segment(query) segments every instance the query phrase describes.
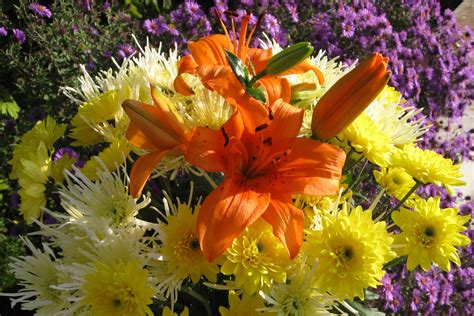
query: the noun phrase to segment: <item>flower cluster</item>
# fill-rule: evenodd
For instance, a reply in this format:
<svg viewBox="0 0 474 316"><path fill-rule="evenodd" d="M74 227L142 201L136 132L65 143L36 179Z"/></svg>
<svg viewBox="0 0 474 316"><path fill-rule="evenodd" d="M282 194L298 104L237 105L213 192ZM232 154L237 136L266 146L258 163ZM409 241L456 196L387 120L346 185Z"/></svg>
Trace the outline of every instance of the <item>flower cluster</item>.
<svg viewBox="0 0 474 316"><path fill-rule="evenodd" d="M57 172L50 169L55 143L67 130L48 119L24 135L15 150L12 175L25 190L20 202L37 211L22 213L27 221L37 223L44 238L41 251L25 238L32 255L16 258L11 267L24 289L8 295L24 309L41 313L151 315L158 309L166 315L182 310L184 315L197 304L182 305L185 292L198 300L209 315L215 309L225 315L250 314L314 314L342 310L357 311L359 304L350 303L355 299L365 300L365 290L390 283L385 267L407 259L407 269L439 267L449 272L451 263L461 265L456 246L466 246L471 240L463 234L470 216L460 216L456 207L441 209L439 199L425 199L414 192L428 183L449 188L463 184L457 164L435 152L417 147L416 141L427 131L417 110L399 105L404 103L401 93L389 86L388 58L376 53L351 68L328 58L321 52L312 58L313 47L307 41L283 48L276 40L262 39L262 48L252 48L253 36L260 25L279 25L267 17L222 10L223 5L214 9L225 34L212 34L187 43L188 55L177 47L166 54L147 45L133 56L125 56L119 69L103 71L94 80L82 66L81 89L65 88L68 96L78 102L77 114L70 121L71 146L77 150L97 146L82 167L73 164L75 155L57 151ZM369 162L381 169L374 174L381 187L366 208L357 204L358 184ZM48 177L55 179L62 209L46 209L44 184ZM189 22L203 14L198 5L188 0L179 8ZM227 291L228 303L210 307L206 297L218 290ZM165 21L160 17L143 25L151 32L162 32ZM149 182L168 178L158 199ZM384 209L378 201L387 196L399 201L392 207ZM300 19L292 2L285 4L295 21ZM51 225L38 218L43 212L55 219ZM351 38L351 24L344 25L346 37ZM181 187L180 194L174 190L173 179Z"/></svg>

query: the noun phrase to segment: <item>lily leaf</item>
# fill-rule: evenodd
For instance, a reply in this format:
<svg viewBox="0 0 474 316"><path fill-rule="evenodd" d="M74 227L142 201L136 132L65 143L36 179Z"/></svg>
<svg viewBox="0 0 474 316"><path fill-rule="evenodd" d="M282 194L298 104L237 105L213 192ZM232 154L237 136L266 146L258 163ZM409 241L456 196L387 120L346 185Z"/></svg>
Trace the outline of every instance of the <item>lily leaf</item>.
<svg viewBox="0 0 474 316"><path fill-rule="evenodd" d="M245 87L249 86L248 85L249 80L248 78L249 74L248 70L244 64L241 60L239 60L241 59L231 52L226 50L225 53L230 66L232 70L241 84Z"/></svg>
<svg viewBox="0 0 474 316"><path fill-rule="evenodd" d="M261 88L247 87L245 90L247 94L248 94L252 97L260 101L264 104L266 103L266 98L263 89Z"/></svg>

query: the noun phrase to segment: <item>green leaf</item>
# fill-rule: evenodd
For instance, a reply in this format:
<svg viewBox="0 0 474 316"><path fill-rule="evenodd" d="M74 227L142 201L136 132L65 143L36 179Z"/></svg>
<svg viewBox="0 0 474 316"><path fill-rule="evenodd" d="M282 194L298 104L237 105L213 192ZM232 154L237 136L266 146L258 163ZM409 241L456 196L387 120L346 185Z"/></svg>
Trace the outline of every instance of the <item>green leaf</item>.
<svg viewBox="0 0 474 316"><path fill-rule="evenodd" d="M263 88L261 88L247 87L245 90L247 94L248 94L252 97L260 101L264 104L266 103L266 98L264 93Z"/></svg>
<svg viewBox="0 0 474 316"><path fill-rule="evenodd" d="M20 108L9 92L7 90L0 86L0 110L1 114L6 114L13 118L13 119L17 119Z"/></svg>
<svg viewBox="0 0 474 316"><path fill-rule="evenodd" d="M244 64L240 59L240 58L231 52L226 50L225 49L225 53L228 61L232 70L241 84L245 87L247 87L249 82L248 75L249 74L248 70Z"/></svg>

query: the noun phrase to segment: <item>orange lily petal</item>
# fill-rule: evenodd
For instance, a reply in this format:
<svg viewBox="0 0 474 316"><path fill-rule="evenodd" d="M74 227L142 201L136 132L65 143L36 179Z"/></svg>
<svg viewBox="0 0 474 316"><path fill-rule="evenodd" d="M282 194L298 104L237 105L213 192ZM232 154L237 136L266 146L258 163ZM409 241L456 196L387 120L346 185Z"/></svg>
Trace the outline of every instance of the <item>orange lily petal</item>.
<svg viewBox="0 0 474 316"><path fill-rule="evenodd" d="M133 100L126 100L122 103L122 107L135 125L131 128L135 127L139 128L148 140L150 142L157 148L164 149L171 148L180 145L180 135L177 135L174 131L170 131L166 126L162 126L164 121L160 113L155 107L139 101ZM133 133L127 133L127 136L133 136Z"/></svg>
<svg viewBox="0 0 474 316"><path fill-rule="evenodd" d="M134 122L130 122L126 133L126 137L129 143L133 145L138 148L145 149L149 151L154 151L159 149L149 140L149 139L146 134L142 132L142 131Z"/></svg>
<svg viewBox="0 0 474 316"><path fill-rule="evenodd" d="M339 183L346 156L343 150L339 148L329 144L304 138L296 138L291 144L287 152L287 157L283 156L277 166L269 165L266 170L261 171L266 175L261 176L262 190L279 191L283 188L287 193L294 194L305 194L322 196L336 193L339 188Z"/></svg>
<svg viewBox="0 0 474 316"><path fill-rule="evenodd" d="M317 77L320 84L324 84L325 80L324 75L319 69L319 68L313 65L309 62L309 59L307 59L280 75L300 74L305 73L309 71L313 71Z"/></svg>
<svg viewBox="0 0 474 316"><path fill-rule="evenodd" d="M232 242L234 238L240 234L244 229L256 221L265 211L269 205L270 197L270 193L261 193L253 190L242 183L242 177L226 178L217 188L210 193L204 201L199 210L198 219L198 228L197 228L201 249L208 260L212 261L226 250Z"/></svg>
<svg viewBox="0 0 474 316"><path fill-rule="evenodd" d="M273 104L276 100L281 99L285 102L289 103L291 98L291 88L289 83L286 78L267 77L259 80L258 82L263 85L267 93L267 104Z"/></svg>
<svg viewBox="0 0 474 316"><path fill-rule="evenodd" d="M275 199L272 193L272 198L266 211L262 216L263 219L272 225L274 235L278 237L285 247L289 254L292 260L298 253L301 247L303 241L304 221L304 216L303 211L295 207L292 202L290 197L283 199L284 200Z"/></svg>
<svg viewBox="0 0 474 316"><path fill-rule="evenodd" d="M178 62L178 74L173 83L175 90L179 93L183 95L188 96L194 94L192 90L187 84L181 75L184 73L195 74L197 69L198 65L195 61L192 55L186 55L181 58Z"/></svg>
<svg viewBox="0 0 474 316"><path fill-rule="evenodd" d="M195 61L198 65L211 64L228 65L227 59L225 54L225 50L229 51L233 51L233 45L225 35L219 34L215 34L202 38L195 42L189 42L188 47Z"/></svg>
<svg viewBox="0 0 474 316"><path fill-rule="evenodd" d="M273 55L272 50L271 48L267 49L251 48L249 48L248 53L249 58L254 67L256 72L258 73L262 71L267 65L269 60L272 56Z"/></svg>
<svg viewBox="0 0 474 316"><path fill-rule="evenodd" d="M213 130L209 128L201 127L197 127L194 131L185 155L185 159L192 164L209 172L217 172L226 170L227 165L225 148L224 145L225 141L221 132Z"/></svg>
<svg viewBox="0 0 474 316"><path fill-rule="evenodd" d="M303 119L304 114L304 110L296 107L292 106L281 99L279 99L271 105L272 115L278 119L271 120L268 128L264 132L266 137L270 136L274 138L273 140L279 142L284 139L292 139L298 135Z"/></svg>
<svg viewBox="0 0 474 316"><path fill-rule="evenodd" d="M138 197L141 193L152 171L162 158L168 155L179 154L181 153L181 149L178 147L169 150L157 151L146 154L140 157L134 162L130 175L130 192L133 197Z"/></svg>

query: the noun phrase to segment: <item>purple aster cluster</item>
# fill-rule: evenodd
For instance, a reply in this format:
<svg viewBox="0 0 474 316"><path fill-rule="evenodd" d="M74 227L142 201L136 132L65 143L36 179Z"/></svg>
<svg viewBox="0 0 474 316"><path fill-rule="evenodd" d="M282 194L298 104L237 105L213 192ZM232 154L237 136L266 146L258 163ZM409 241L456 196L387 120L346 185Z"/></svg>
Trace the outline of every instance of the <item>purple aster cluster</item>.
<svg viewBox="0 0 474 316"><path fill-rule="evenodd" d="M50 18L52 17L52 13L46 6L36 3L32 3L27 7L41 17L45 17Z"/></svg>
<svg viewBox="0 0 474 316"><path fill-rule="evenodd" d="M26 41L26 37L25 33L21 30L16 28L13 28L12 31L14 37L18 43L22 44Z"/></svg>
<svg viewBox="0 0 474 316"><path fill-rule="evenodd" d="M136 51L136 49L132 46L129 44L125 43L123 44L119 44L117 48L118 48L118 54L122 60L129 57L133 55Z"/></svg>
<svg viewBox="0 0 474 316"><path fill-rule="evenodd" d="M197 2L193 0L186 0L181 4L165 16L161 15L155 18L144 20L143 27L147 33L156 36L160 36L159 41L165 40L170 43L176 43L179 49L186 51L188 41L197 39L203 36L209 35L211 33L212 27L208 17Z"/></svg>

